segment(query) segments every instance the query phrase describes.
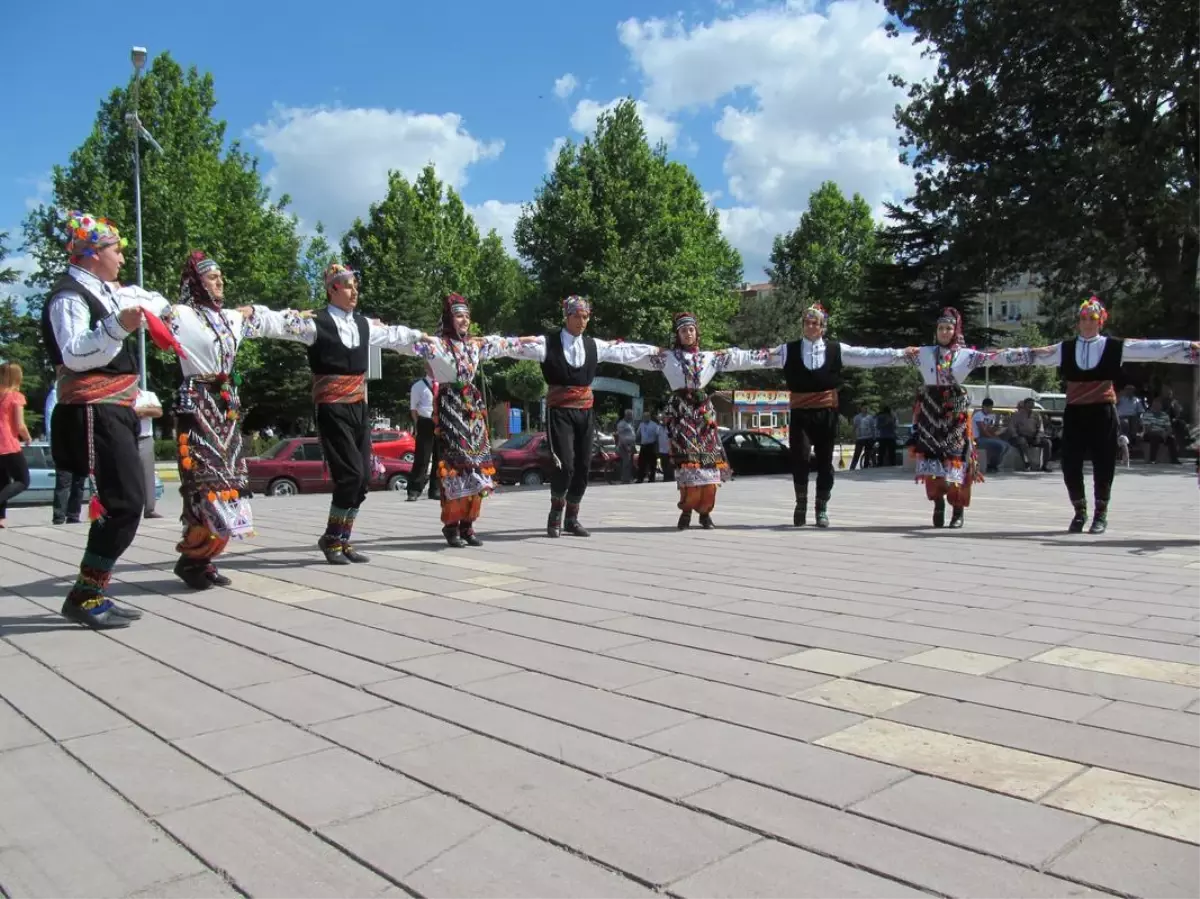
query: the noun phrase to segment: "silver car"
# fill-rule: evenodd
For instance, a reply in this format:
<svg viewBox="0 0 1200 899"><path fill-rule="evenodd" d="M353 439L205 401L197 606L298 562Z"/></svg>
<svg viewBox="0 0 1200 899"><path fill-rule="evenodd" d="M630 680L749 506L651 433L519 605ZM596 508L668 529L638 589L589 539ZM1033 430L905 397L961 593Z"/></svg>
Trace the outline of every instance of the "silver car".
<svg viewBox="0 0 1200 899"><path fill-rule="evenodd" d="M30 479L30 487L11 500L9 504L14 506L48 504L52 504L55 485L56 471L49 444L40 441L23 447L22 451L29 469ZM163 498L164 488L162 480L155 473L155 492L158 499ZM86 504L91 497L90 482L85 482L82 499Z"/></svg>

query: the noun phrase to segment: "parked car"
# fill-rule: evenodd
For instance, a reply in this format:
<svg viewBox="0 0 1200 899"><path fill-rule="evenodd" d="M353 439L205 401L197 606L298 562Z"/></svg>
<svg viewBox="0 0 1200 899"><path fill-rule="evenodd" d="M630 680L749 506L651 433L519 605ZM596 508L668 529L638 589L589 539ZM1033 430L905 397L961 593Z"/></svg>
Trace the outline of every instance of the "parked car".
<svg viewBox="0 0 1200 899"><path fill-rule="evenodd" d="M35 505L52 503L56 476L56 470L49 445L44 442L37 442L21 448L30 473L30 487L10 501L9 505ZM164 494L164 483L155 473L155 489L157 498L161 499ZM85 483L82 498L85 503L91 498L90 481Z"/></svg>
<svg viewBox="0 0 1200 899"><path fill-rule="evenodd" d="M411 465L415 460L415 452L416 442L415 437L411 432L393 429L374 430L371 435L372 447L375 454L381 458L401 460L407 462Z"/></svg>
<svg viewBox="0 0 1200 899"><path fill-rule="evenodd" d="M768 434L745 430L739 430L723 435L722 441L730 467L735 475L774 474L790 473L792 469L791 453L788 447L776 438Z"/></svg>
<svg viewBox="0 0 1200 899"><path fill-rule="evenodd" d="M513 436L493 450L497 481L502 484L512 484L539 485L549 481L556 467L544 431ZM604 440L598 437L594 443L589 476L590 481L602 480L612 483L616 480L619 469L619 460L614 442Z"/></svg>
<svg viewBox="0 0 1200 899"><path fill-rule="evenodd" d="M288 496L303 493L332 493L333 485L319 438L313 437L299 437L280 440L261 455L246 459L250 483L252 492L278 496ZM412 464L406 461L377 457L378 464L374 467L370 484L372 490L406 491Z"/></svg>

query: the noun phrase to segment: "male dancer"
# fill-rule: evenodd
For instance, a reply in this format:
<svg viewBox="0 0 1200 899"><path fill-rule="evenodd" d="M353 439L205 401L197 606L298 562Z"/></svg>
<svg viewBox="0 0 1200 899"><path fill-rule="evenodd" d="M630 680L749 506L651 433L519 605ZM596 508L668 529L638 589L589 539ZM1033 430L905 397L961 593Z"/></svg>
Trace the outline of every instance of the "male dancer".
<svg viewBox="0 0 1200 899"><path fill-rule="evenodd" d="M547 396L547 435L556 466L551 479L551 505L547 523L547 536L557 538L563 533L586 538L591 535L579 522L579 508L587 486L594 445L594 397L591 385L600 362L629 364L660 352L656 346L598 340L584 334L590 319L591 307L587 299L572 295L562 302L565 322L560 332L542 335L524 349L541 364L542 372L549 386Z"/></svg>
<svg viewBox="0 0 1200 899"><path fill-rule="evenodd" d="M127 242L110 221L77 211L68 214L69 236L65 247L71 264L51 289L42 312L42 337L51 361L56 366L58 403L54 408L51 432L53 457L57 468L78 477L89 475L104 513L92 522L79 574L62 607L63 617L94 629L120 628L141 617L140 611L119 606L105 594L115 564L135 537L145 506L145 481L138 450L139 423L133 407L138 393L137 359L129 338L143 321L143 307L160 312L162 307L137 288L114 289L110 282L115 282L124 260L122 249Z"/></svg>
<svg viewBox="0 0 1200 899"><path fill-rule="evenodd" d="M276 312L253 306L241 311L250 318L250 326L263 336L295 341L306 345L313 378L313 400L316 410L316 422L326 460L334 486L327 527L317 543L329 564L340 565L370 561L367 556L354 549L350 541L354 522L368 491L372 472L371 419L368 411L366 379L370 347L375 346L412 354L412 345L425 337L422 333L403 326L386 326L357 312L358 286L356 273L340 263L329 264L324 275L328 307L312 315L292 311Z"/></svg>
<svg viewBox="0 0 1200 899"><path fill-rule="evenodd" d="M1083 474L1083 459L1089 454L1092 461L1095 511L1088 533L1099 534L1106 532L1108 507L1115 473L1119 431L1114 384L1124 362L1164 362L1193 364L1197 362L1200 342L1181 340L1146 340L1111 338L1100 334L1109 315L1100 300L1094 296L1080 305L1077 329L1079 337L1032 350L1032 364L1059 366L1061 378L1066 382L1067 403L1063 418L1062 447L1062 473L1074 514L1067 529L1070 533L1081 533L1086 523L1088 510Z"/></svg>
<svg viewBox="0 0 1200 899"><path fill-rule="evenodd" d="M843 366L869 368L903 364L911 352L906 350L860 348L824 339L828 316L822 306L815 304L805 310L802 321L804 337L779 347L786 382L791 392L790 403L789 441L793 464L793 477L796 502L793 518L794 527L806 524L810 456L815 456L817 469L815 509L817 528L829 528L827 509L834 482L833 451L838 431L838 392L842 385Z"/></svg>

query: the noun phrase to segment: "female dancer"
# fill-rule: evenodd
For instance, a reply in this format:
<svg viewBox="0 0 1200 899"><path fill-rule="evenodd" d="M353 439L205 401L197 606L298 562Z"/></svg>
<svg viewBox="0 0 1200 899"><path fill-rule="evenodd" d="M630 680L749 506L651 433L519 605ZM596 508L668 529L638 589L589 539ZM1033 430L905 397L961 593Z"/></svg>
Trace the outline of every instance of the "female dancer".
<svg viewBox="0 0 1200 899"><path fill-rule="evenodd" d="M470 337L469 332L471 321L469 303L457 293L446 296L438 334L413 344L413 351L426 360L439 386L435 408L435 436L441 492L442 534L450 547L482 546L472 526L480 515L482 501L494 488L490 441L487 424L487 410L483 395L474 382L481 363L494 358L536 358L538 338Z"/></svg>
<svg viewBox="0 0 1200 899"><path fill-rule="evenodd" d="M962 528L965 509L970 505L972 484L984 481L978 463L971 423L969 394L962 384L972 371L982 366L1028 364L1029 351L1022 349L982 351L966 347L963 337L961 315L957 309L946 307L938 318L935 345L921 347L908 359L920 369L924 384L914 409L912 454L916 461L916 480L924 482L927 496L934 504L933 525L938 528L945 527L945 509L947 499L952 507L951 528Z"/></svg>
<svg viewBox="0 0 1200 899"><path fill-rule="evenodd" d="M681 511L677 526L681 531L690 527L693 512L698 513L701 526L709 530L715 526L711 517L719 485L729 477L729 469L718 431L716 414L705 387L720 372L778 367L782 364L778 351L762 350L751 351L734 348L703 352L699 348L697 318L692 312L680 312L673 317L674 344L671 350L625 362L633 367L662 371L673 391L664 412L664 422L669 434L670 454L680 495L678 507Z"/></svg>

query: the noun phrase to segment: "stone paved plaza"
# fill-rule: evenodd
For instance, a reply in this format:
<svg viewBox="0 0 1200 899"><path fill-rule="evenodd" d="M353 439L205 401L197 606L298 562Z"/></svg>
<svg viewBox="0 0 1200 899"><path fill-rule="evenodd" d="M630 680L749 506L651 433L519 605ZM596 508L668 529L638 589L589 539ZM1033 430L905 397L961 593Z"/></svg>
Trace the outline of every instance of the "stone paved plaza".
<svg viewBox="0 0 1200 899"><path fill-rule="evenodd" d="M921 490L899 472L841 475L828 531L790 529L790 481L742 478L722 489L713 532L677 533L671 485L596 486L583 507L593 538L545 538L546 492L508 489L485 502L481 549L447 549L438 536L437 504L374 493L359 518L357 542L374 564L331 569L314 550L329 498L255 499L259 535L226 558L234 587L191 594L172 576L178 500L166 500L167 520L148 522L118 569L113 593L147 614L129 630L93 634L56 617L85 538L85 526L50 527L48 508L14 510L0 536L0 891L9 896L910 896L1200 895L1200 566L1197 483L1191 468L1121 470L1108 535L1066 535L1070 514L1059 475L1000 475L979 488L964 531L933 531Z"/></svg>

